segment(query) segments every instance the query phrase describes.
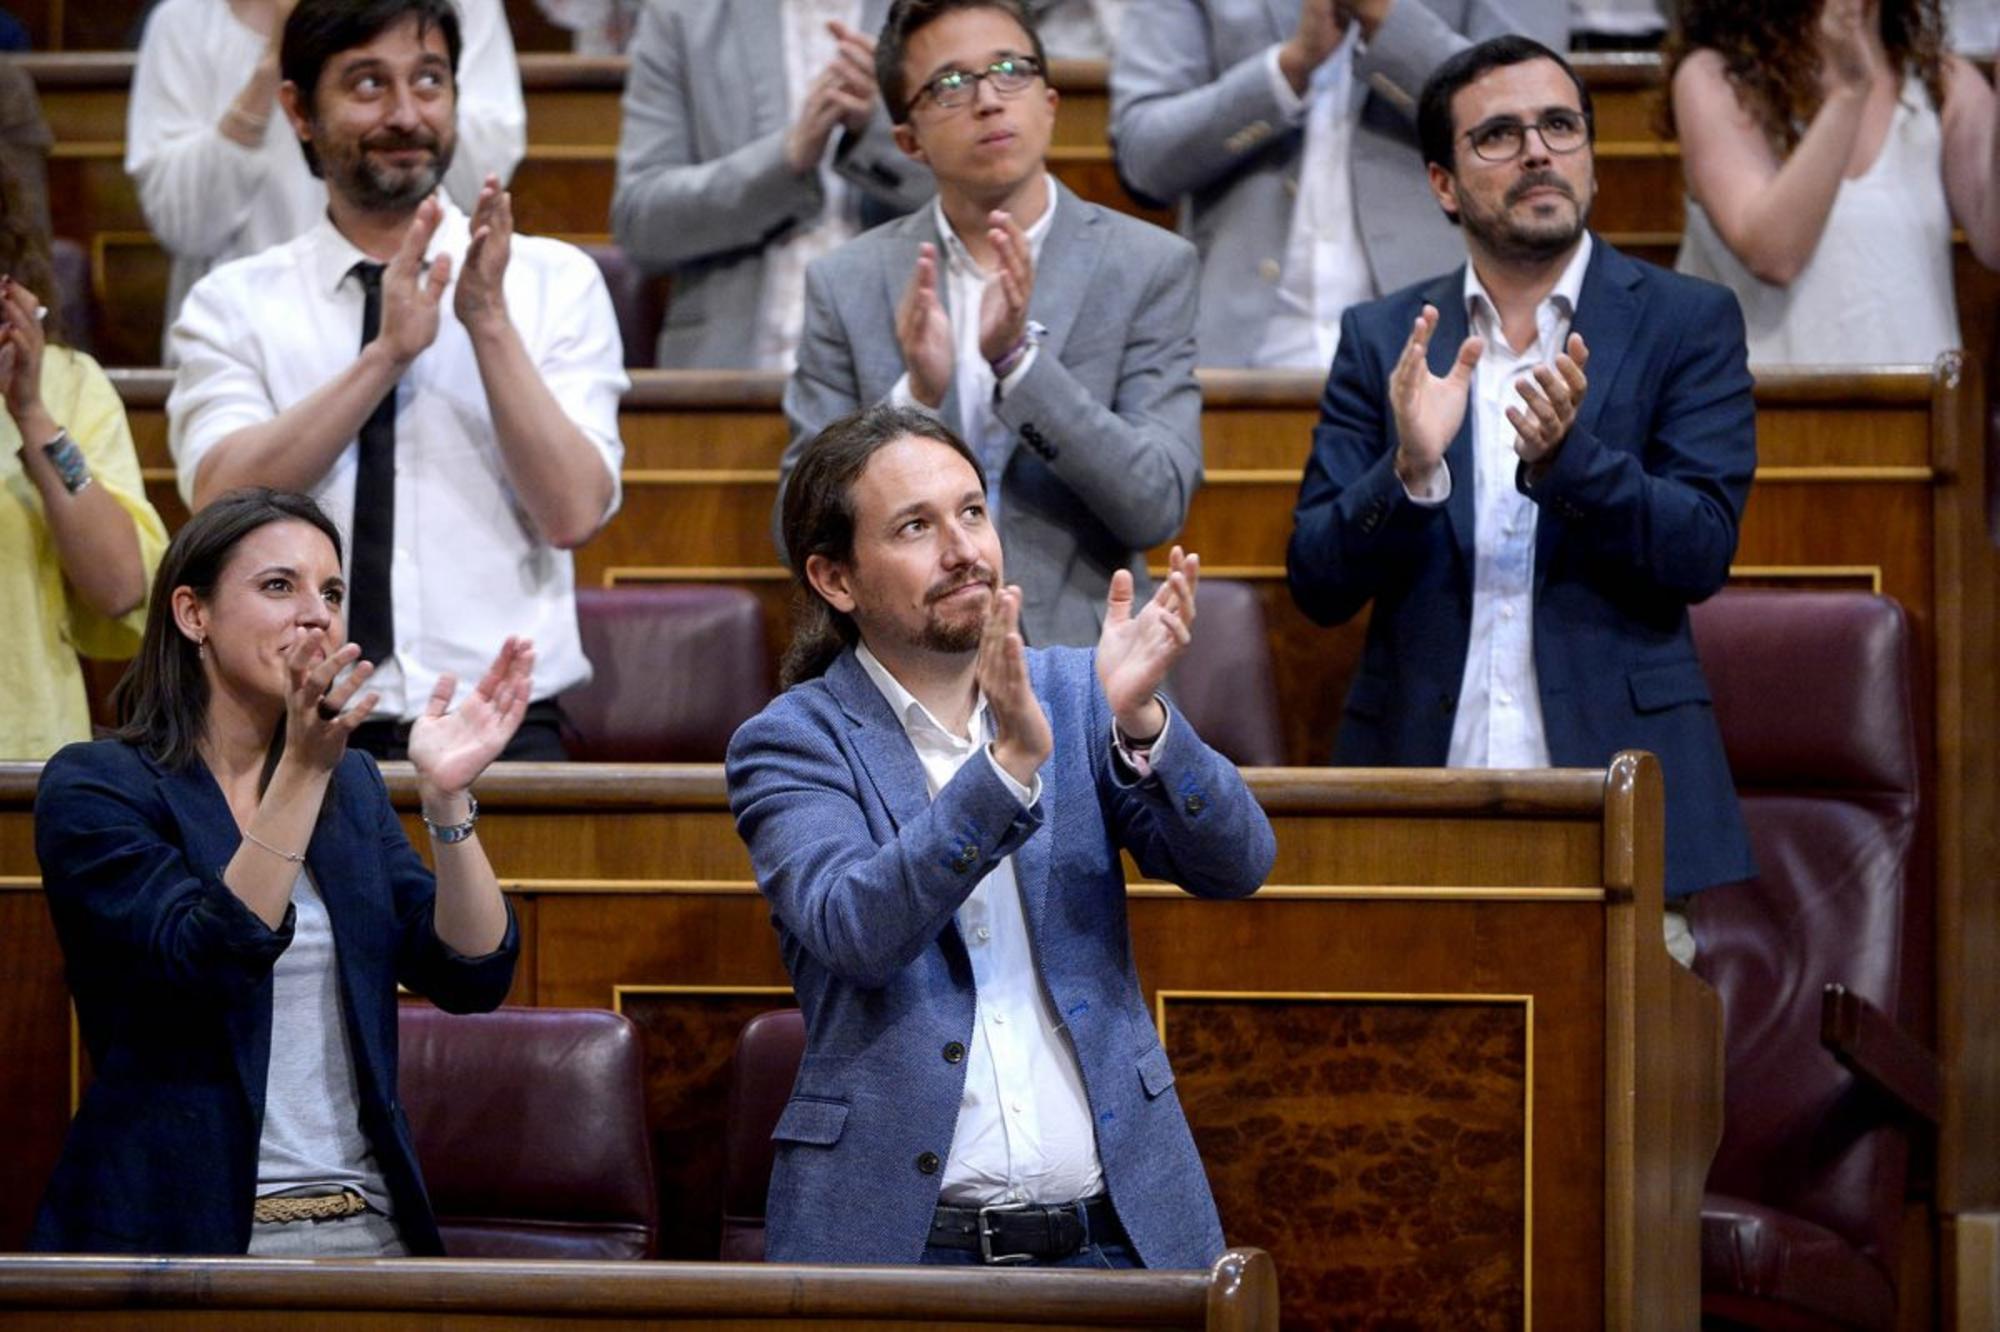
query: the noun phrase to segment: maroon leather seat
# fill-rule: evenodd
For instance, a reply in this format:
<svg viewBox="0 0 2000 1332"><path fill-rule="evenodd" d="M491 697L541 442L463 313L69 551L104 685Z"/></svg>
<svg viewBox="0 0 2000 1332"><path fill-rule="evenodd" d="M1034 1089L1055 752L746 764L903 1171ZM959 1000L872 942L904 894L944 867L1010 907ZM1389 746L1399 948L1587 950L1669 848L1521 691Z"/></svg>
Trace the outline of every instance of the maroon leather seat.
<svg viewBox="0 0 2000 1332"><path fill-rule="evenodd" d="M1284 741L1266 621L1256 589L1246 582L1203 578L1198 587L1198 618L1194 638L1172 673L1168 691L1204 741L1239 766L1277 766L1285 763Z"/></svg>
<svg viewBox="0 0 2000 1332"><path fill-rule="evenodd" d="M762 612L755 595L741 588L670 584L578 589L577 606L583 650L593 666L593 681L560 697L567 730L565 745L573 759L603 762L721 762L734 729L772 698Z"/></svg>
<svg viewBox="0 0 2000 1332"><path fill-rule="evenodd" d="M1894 1327L1895 1278L1913 1129L1937 1112L1937 1064L1910 1033L1927 1034L1931 997L1932 896L1918 853L1920 793L1906 618L1895 602L1868 594L1730 590L1694 610L1694 629L1758 862L1758 878L1698 894L1689 907L1700 950L1695 969L1718 990L1725 1011L1725 1133L1708 1181L1702 1224L1704 1311L1713 1319L1762 1327Z"/></svg>
<svg viewBox="0 0 2000 1332"><path fill-rule="evenodd" d="M603 1009L503 1008L488 1014L450 1015L423 1003L405 1003L400 1010L400 1096L447 1252L452 1256L545 1259L643 1259L655 1252L659 1207L645 1115L640 1037L627 1018Z"/></svg>
<svg viewBox="0 0 2000 1332"><path fill-rule="evenodd" d="M669 300L669 279L647 274L633 263L618 244L598 243L579 246L596 262L610 295L621 338L625 369L647 369L655 367L658 337Z"/></svg>
<svg viewBox="0 0 2000 1332"><path fill-rule="evenodd" d="M725 1190L720 1252L723 1261L762 1261L764 1256L766 1199L775 1154L771 1137L791 1091L806 1044L802 1016L796 1008L762 1013L747 1023L739 1038L733 1061L726 1121Z"/></svg>

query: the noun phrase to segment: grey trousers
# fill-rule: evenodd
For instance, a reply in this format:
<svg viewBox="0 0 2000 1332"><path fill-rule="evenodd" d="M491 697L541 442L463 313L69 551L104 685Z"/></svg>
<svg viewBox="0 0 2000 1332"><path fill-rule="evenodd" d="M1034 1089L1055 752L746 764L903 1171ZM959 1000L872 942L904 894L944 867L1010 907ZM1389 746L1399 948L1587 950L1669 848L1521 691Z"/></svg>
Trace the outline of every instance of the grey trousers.
<svg viewBox="0 0 2000 1332"><path fill-rule="evenodd" d="M254 1224L248 1252L250 1256L280 1258L359 1257L406 1257L410 1255L392 1218L371 1210L348 1217L328 1220Z"/></svg>

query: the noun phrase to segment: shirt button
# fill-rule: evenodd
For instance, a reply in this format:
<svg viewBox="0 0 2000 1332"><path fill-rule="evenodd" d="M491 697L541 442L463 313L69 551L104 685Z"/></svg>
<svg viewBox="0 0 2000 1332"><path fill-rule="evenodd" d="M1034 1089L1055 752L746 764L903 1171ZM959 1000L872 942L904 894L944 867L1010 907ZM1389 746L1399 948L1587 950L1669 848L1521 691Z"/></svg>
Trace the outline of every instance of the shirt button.
<svg viewBox="0 0 2000 1332"><path fill-rule="evenodd" d="M1258 265L1258 273L1266 281L1275 282L1279 279L1281 272L1280 265L1276 259L1267 258Z"/></svg>
<svg viewBox="0 0 2000 1332"><path fill-rule="evenodd" d="M932 1175L937 1173L941 1165L941 1160L935 1152L925 1151L916 1158L915 1164L920 1173L927 1175Z"/></svg>
<svg viewBox="0 0 2000 1332"><path fill-rule="evenodd" d="M1006 1023L1006 1016L1004 1012L995 1012L993 1015L993 1020L996 1024L1003 1025Z"/></svg>
<svg viewBox="0 0 2000 1332"><path fill-rule="evenodd" d="M975 931L975 937L978 942L985 942L989 940L991 935L991 931L988 927L981 925Z"/></svg>
<svg viewBox="0 0 2000 1332"><path fill-rule="evenodd" d="M961 1042L951 1041L942 1048L942 1057L948 1064L958 1064L965 1058L965 1047Z"/></svg>
<svg viewBox="0 0 2000 1332"><path fill-rule="evenodd" d="M1513 605L1504 605L1501 609L1502 618L1510 619L1514 617L1515 611Z"/></svg>
<svg viewBox="0 0 2000 1332"><path fill-rule="evenodd" d="M1023 1113L1022 1103L1016 1101L1011 1103L1010 1108L1015 1115L1019 1115Z"/></svg>
<svg viewBox="0 0 2000 1332"><path fill-rule="evenodd" d="M1190 816L1199 814L1205 807L1206 803L1203 797L1197 794L1189 794L1183 801L1184 812Z"/></svg>
<svg viewBox="0 0 2000 1332"><path fill-rule="evenodd" d="M1511 694L1503 691L1497 695L1497 701L1504 706L1511 706L1513 702L1513 698Z"/></svg>

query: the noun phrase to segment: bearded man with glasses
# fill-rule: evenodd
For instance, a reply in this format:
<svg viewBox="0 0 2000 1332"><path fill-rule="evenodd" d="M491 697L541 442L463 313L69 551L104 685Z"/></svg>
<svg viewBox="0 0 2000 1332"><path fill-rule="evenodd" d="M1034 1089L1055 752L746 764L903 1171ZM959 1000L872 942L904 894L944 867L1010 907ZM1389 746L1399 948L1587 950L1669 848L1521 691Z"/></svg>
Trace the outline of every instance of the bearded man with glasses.
<svg viewBox="0 0 2000 1332"><path fill-rule="evenodd" d="M800 452L830 421L881 403L927 410L965 439L980 460L1010 570L1024 590L1023 629L1036 646L1095 644L1112 575L1128 568L1146 596L1145 551L1177 535L1203 473L1194 331L1197 266L1193 246L1169 232L1081 200L1054 181L1044 165L1058 103L1041 43L1020 0L898 0L876 41L876 78L901 151L932 170L939 190L934 204L853 240L807 269L804 329L784 402L791 430L774 522Z"/></svg>
<svg viewBox="0 0 2000 1332"><path fill-rule="evenodd" d="M1687 607L1719 590L1727 576L1755 463L1754 412L1740 308L1727 289L1632 260L1586 229L1595 186L1590 95L1557 53L1518 35L1476 45L1440 66L1420 97L1419 130L1434 198L1466 237L1467 266L1346 312L1295 514L1287 564L1293 598L1318 623L1339 624L1372 604L1364 653L1335 742L1335 762L1365 766L1600 767L1620 748L1648 749L1659 757L1665 778L1669 952L1689 963L1696 946L1672 900L1754 872L1747 838L1689 627Z"/></svg>

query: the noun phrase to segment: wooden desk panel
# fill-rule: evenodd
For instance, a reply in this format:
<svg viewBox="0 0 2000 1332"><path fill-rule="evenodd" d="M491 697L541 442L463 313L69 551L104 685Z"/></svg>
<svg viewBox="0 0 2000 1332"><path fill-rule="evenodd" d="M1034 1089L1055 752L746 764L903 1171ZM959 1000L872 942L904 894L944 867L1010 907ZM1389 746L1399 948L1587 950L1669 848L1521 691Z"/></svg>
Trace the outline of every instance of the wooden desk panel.
<svg viewBox="0 0 2000 1332"><path fill-rule="evenodd" d="M1672 1326L1693 1292L1693 1210L1716 1128L1707 1109L1673 1165L1676 1097L1657 1085L1663 1071L1632 1051L1712 1036L1713 997L1680 996L1696 1013L1668 1036L1675 989L1699 986L1660 951L1657 776L1645 761L1613 771L1533 774L1253 771L1248 778L1273 818L1282 854L1269 888L1246 903L1197 902L1164 885L1135 883L1129 899L1135 956L1178 1068L1180 1088L1233 1241L1269 1243L1295 1326L1410 1304L1396 1293L1422 1289L1425 1315L1461 1325ZM790 1003L784 970L713 768L507 765L482 781L483 837L531 936L534 1003L617 1007L645 1033L649 1103L673 1257L711 1252L719 1207L719 1129L728 1046L748 1014ZM41 969L5 998L54 1033L0 1024L17 1096L59 1126L70 1088L61 982L43 939ZM0 766L0 872L20 869L33 765ZM1646 1171L1682 1178L1682 1197L1635 1218L1630 1199ZM37 908L31 870L0 895L0 910ZM413 783L406 765L388 765L392 790L413 824ZM1648 1227L1642 1251L1626 1231Z"/></svg>

